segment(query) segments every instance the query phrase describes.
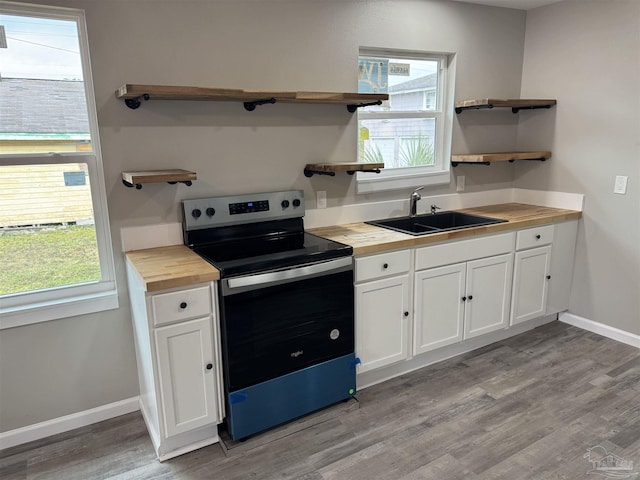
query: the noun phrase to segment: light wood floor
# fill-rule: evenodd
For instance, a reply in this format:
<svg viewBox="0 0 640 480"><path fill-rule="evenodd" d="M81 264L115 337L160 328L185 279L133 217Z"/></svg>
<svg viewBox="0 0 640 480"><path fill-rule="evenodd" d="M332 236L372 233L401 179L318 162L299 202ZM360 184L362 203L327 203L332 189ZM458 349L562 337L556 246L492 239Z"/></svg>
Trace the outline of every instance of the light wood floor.
<svg viewBox="0 0 640 480"><path fill-rule="evenodd" d="M292 479L315 480L504 479L515 480L607 478L603 474L587 474L595 465L589 462L609 453L634 464L619 472L640 479L640 458L640 350L555 321L530 332L363 390L358 395L361 407L262 446L226 456L217 444L162 463L157 462L141 416L135 413L0 452L0 478L4 480L31 479ZM597 447L589 458L584 458L588 448Z"/></svg>

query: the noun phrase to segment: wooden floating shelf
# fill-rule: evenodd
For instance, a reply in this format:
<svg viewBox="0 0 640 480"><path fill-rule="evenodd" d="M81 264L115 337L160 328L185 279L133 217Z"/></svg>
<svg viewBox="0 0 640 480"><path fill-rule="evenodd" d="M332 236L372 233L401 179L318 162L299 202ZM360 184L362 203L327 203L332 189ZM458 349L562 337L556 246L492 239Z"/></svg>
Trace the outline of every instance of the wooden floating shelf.
<svg viewBox="0 0 640 480"><path fill-rule="evenodd" d="M384 168L384 163L319 163L317 164L306 164L304 171L304 175L310 177L315 174L322 175L335 176L335 172L339 172L346 171L349 175L353 175L357 171L376 173L380 173L380 169Z"/></svg>
<svg viewBox="0 0 640 480"><path fill-rule="evenodd" d="M478 109L507 108L511 108L513 113L517 113L521 110L530 109L547 109L557 104L556 99L500 99L487 98L483 99L476 99L460 101L455 103L455 112L458 114L465 110Z"/></svg>
<svg viewBox="0 0 640 480"><path fill-rule="evenodd" d="M197 176L195 172L179 169L171 169L167 170L138 171L130 172L122 172L122 180L124 185L128 187L134 187L137 189L141 189L143 183L159 183L166 182L171 184L182 183L188 186L192 186L192 181L196 180Z"/></svg>
<svg viewBox="0 0 640 480"><path fill-rule="evenodd" d="M128 107L134 109L138 108L144 100L152 100L225 101L242 102L246 110L251 111L258 105L270 103L330 104L337 104L346 105L349 111L353 113L360 107L372 105L380 105L383 101L388 100L388 94L371 94L328 92L274 91L178 86L132 84L125 84L118 89L115 94L118 99L123 99Z"/></svg>
<svg viewBox="0 0 640 480"><path fill-rule="evenodd" d="M545 161L551 157L551 151L534 151L532 152L508 152L496 153L474 154L452 155L451 160L451 164L454 168L459 164L472 164L489 165L493 162L505 162L503 161L513 162L517 160L532 160Z"/></svg>

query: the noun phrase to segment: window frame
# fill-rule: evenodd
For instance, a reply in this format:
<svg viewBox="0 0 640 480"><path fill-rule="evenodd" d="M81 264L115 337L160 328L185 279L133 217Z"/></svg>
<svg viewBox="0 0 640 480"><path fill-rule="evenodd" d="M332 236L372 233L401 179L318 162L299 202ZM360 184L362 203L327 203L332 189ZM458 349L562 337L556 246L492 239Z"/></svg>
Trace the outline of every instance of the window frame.
<svg viewBox="0 0 640 480"><path fill-rule="evenodd" d="M361 194L423 186L449 184L451 180L451 169L450 165L454 104L453 103L454 96L456 55L451 53L428 52L361 47L359 51L359 56L369 56L373 57L424 60L432 60L437 61L439 70L435 110L428 110L417 112L380 112L368 111L364 108L359 109L357 115L358 127L361 119L414 118L435 118L435 160L434 165L415 167L385 168L378 174L373 175L365 172L356 172L356 193Z"/></svg>
<svg viewBox="0 0 640 480"><path fill-rule="evenodd" d="M18 165L74 163L87 163L101 276L99 281L24 292L0 296L0 330L46 321L114 309L119 307L112 245L107 204L107 199L100 144L94 88L91 70L85 15L81 9L15 3L0 1L0 12L4 14L27 16L39 18L74 21L77 26L84 87L92 148L92 152L72 152L41 154L0 154L0 166Z"/></svg>

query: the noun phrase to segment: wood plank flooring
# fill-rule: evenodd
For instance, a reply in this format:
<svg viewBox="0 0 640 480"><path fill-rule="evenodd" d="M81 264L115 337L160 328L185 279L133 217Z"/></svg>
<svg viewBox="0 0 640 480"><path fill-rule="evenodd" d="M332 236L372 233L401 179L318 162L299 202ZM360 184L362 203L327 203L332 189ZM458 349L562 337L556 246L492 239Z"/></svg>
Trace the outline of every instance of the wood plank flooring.
<svg viewBox="0 0 640 480"><path fill-rule="evenodd" d="M156 459L140 413L130 414L0 452L0 480L49 479L84 480L166 479L195 480L199 479L402 480L477 480L482 479L555 480L608 478L603 474L613 472L610 464L593 463L608 454L610 459L626 460L626 464L618 463L617 478L640 478L640 350L555 321L537 329L363 390L358 393L359 408L346 409L325 421L267 443L259 442L226 455L218 444L160 463ZM589 458L584 458L588 448L597 447Z"/></svg>

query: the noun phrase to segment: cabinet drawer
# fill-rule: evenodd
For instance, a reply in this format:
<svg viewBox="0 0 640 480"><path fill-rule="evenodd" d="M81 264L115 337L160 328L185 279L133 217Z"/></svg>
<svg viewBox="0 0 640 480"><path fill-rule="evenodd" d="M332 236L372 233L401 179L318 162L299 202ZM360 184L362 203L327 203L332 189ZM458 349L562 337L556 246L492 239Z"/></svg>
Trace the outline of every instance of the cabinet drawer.
<svg viewBox="0 0 640 480"><path fill-rule="evenodd" d="M550 244L553 242L554 232L554 225L548 225L522 230L517 232L516 246L516 250L526 249L539 246Z"/></svg>
<svg viewBox="0 0 640 480"><path fill-rule="evenodd" d="M364 257L356 257L355 262L356 278L356 282L360 282L408 272L410 270L411 254L410 250L405 250Z"/></svg>
<svg viewBox="0 0 640 480"><path fill-rule="evenodd" d="M419 270L482 258L512 252L514 244L514 232L501 234L431 246L423 247L416 250L416 270Z"/></svg>
<svg viewBox="0 0 640 480"><path fill-rule="evenodd" d="M200 287L153 295L151 299L153 314L153 325L157 326L178 320L182 320L199 316L208 316L212 311L212 299L209 285Z"/></svg>

